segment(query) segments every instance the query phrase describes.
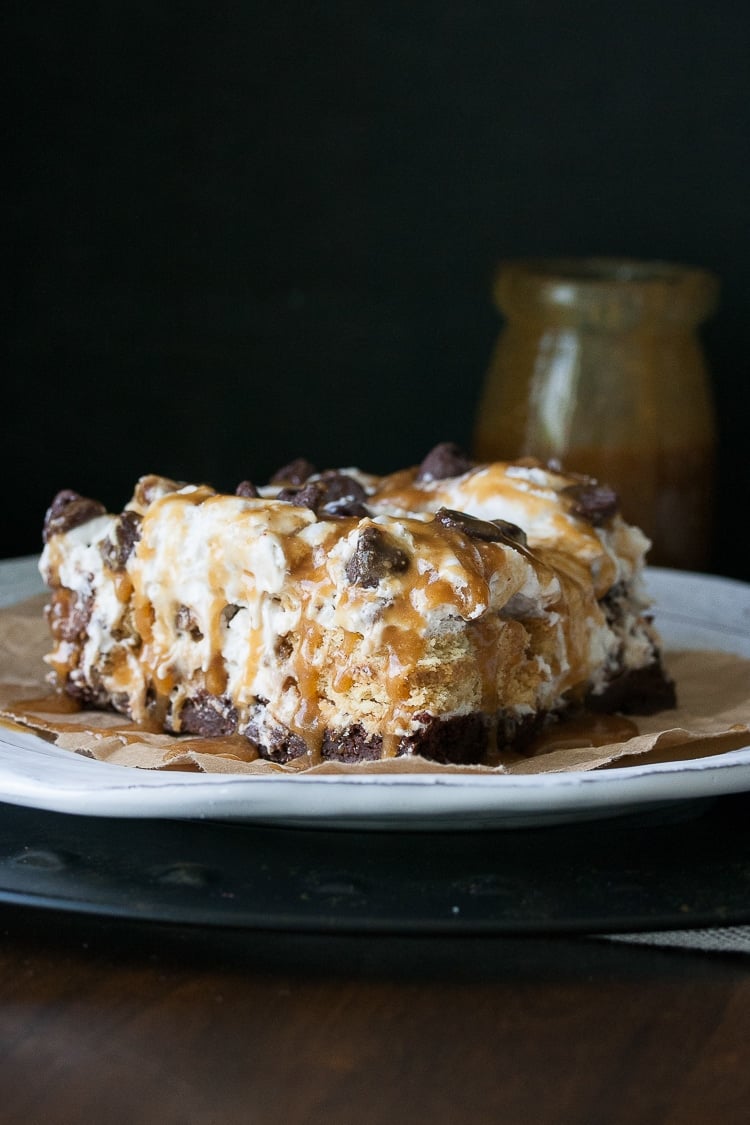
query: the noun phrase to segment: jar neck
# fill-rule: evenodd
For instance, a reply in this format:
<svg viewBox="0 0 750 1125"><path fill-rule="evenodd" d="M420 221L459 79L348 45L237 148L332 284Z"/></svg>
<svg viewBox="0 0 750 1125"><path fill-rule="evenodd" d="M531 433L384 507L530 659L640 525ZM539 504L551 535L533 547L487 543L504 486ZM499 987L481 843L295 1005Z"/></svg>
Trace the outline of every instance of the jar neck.
<svg viewBox="0 0 750 1125"><path fill-rule="evenodd" d="M495 279L494 294L497 305L510 321L517 318L574 327L587 327L604 331L621 331L640 326L666 330L695 327L706 319L715 308L718 297L718 281L711 273L697 268L658 262L643 262L627 259L592 258L588 259L527 259L501 263Z"/></svg>

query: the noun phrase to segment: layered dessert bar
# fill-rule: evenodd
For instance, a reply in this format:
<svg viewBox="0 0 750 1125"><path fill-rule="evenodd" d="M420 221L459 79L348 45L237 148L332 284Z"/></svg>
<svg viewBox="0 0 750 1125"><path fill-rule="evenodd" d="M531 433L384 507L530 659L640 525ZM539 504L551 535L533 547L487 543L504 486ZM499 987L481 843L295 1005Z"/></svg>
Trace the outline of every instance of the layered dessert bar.
<svg viewBox="0 0 750 1125"><path fill-rule="evenodd" d="M66 490L56 496L46 516L41 571L53 591L47 612L54 645L47 659L56 685L86 707L110 708L153 729L211 737L243 735L264 758L277 762L364 761L415 754L438 762L495 764L545 725L582 710L653 711L674 704L674 688L664 671L642 584L647 539L620 516L615 494L593 481L531 460L477 465L448 443L435 448L419 466L383 477L351 469L320 472L303 460L284 467L267 486L242 481L233 495L152 475L141 478L123 512L110 515L100 503Z"/></svg>

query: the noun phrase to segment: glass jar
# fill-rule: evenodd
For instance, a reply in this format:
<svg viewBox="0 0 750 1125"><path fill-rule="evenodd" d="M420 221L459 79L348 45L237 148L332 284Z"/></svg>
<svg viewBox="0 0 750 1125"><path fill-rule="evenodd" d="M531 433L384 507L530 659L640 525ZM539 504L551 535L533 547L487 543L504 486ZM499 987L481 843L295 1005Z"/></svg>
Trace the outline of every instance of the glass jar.
<svg viewBox="0 0 750 1125"><path fill-rule="evenodd" d="M491 361L477 415L474 453L479 460L508 459L530 454L544 461L558 459L566 470L589 474L619 490L624 517L642 527L654 544L648 561L658 565L701 570L709 561L715 442L715 421L709 376L696 328L716 307L718 281L707 271L665 263L613 259L515 260L500 265L493 295L506 320Z"/></svg>

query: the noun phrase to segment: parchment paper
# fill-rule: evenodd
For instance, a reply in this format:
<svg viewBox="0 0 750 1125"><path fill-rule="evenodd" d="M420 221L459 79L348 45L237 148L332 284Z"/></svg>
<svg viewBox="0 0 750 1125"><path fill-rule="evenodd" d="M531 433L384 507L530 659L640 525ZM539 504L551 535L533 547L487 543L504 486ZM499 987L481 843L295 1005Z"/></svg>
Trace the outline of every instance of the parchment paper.
<svg viewBox="0 0 750 1125"><path fill-rule="evenodd" d="M139 768L251 774L294 773L304 769L309 773L377 773L452 772L525 774L620 767L637 763L682 760L718 754L750 745L750 661L722 652L673 652L666 655L666 664L677 685L679 708L647 717L634 717L638 735L603 745L562 745L531 756L510 755L501 767L443 766L415 757L352 765L329 763L311 767L300 761L281 766L259 759L251 745L242 737L212 739L147 732L114 713L91 711L54 713L43 701L51 692L43 657L50 647L48 630L42 615L45 595L0 611L0 715L8 725L18 724L53 741L56 745L89 757Z"/></svg>

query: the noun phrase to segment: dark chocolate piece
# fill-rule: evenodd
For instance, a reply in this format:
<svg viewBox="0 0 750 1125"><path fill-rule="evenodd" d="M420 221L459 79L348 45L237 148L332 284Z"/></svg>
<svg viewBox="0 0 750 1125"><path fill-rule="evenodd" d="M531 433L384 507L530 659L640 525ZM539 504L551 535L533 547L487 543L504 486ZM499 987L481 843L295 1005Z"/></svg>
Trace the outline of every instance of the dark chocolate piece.
<svg viewBox="0 0 750 1125"><path fill-rule="evenodd" d="M228 626L234 618L240 611L241 606L234 604L226 604L221 612L221 616L224 626Z"/></svg>
<svg viewBox="0 0 750 1125"><path fill-rule="evenodd" d="M346 474L333 470L329 470L322 474L321 479L326 487L326 504L331 504L343 499L351 499L364 502L367 498L366 492L356 479Z"/></svg>
<svg viewBox="0 0 750 1125"><path fill-rule="evenodd" d="M88 625L93 608L93 596L86 597L66 588L59 588L53 592L51 599L45 610L46 619L51 632L55 638L79 645L85 641Z"/></svg>
<svg viewBox="0 0 750 1125"><path fill-rule="evenodd" d="M349 517L362 518L371 514L362 502L366 495L363 488L352 478L340 473L331 472L318 479L309 481L300 488L291 487L282 489L278 494L276 499L308 508L321 518L333 519Z"/></svg>
<svg viewBox="0 0 750 1125"><path fill-rule="evenodd" d="M347 517L364 518L370 514L365 504L367 497L365 490L355 479L348 475L337 471L327 471L322 475L321 479L325 486L325 494L323 498L320 514L327 518L343 518Z"/></svg>
<svg viewBox="0 0 750 1125"><path fill-rule="evenodd" d="M319 513L322 517L332 519L353 518L360 519L369 517L371 513L369 509L359 501L345 499L330 505L325 503Z"/></svg>
<svg viewBox="0 0 750 1125"><path fill-rule="evenodd" d="M134 494L134 499L137 504L148 507L153 501L161 496L175 492L184 486L184 482L179 482L153 474L149 474L141 478L137 483Z"/></svg>
<svg viewBox="0 0 750 1125"><path fill-rule="evenodd" d="M280 483L297 485L301 485L311 476L316 472L316 468L311 462L304 458L297 458L288 464L277 470L271 478L271 483Z"/></svg>
<svg viewBox="0 0 750 1125"><path fill-rule="evenodd" d="M417 481L441 480L459 476L474 468L475 464L456 443L446 442L437 445L429 452L420 464L416 477Z"/></svg>
<svg viewBox="0 0 750 1125"><path fill-rule="evenodd" d="M83 707L99 708L106 709L109 701L106 692L99 687L88 683L83 677L79 669L73 669L66 677L63 687L65 693L76 701Z"/></svg>
<svg viewBox="0 0 750 1125"><path fill-rule="evenodd" d="M62 490L56 494L45 515L43 530L43 540L46 544L53 535L65 533L98 517L107 513L103 504L95 500L84 497L72 490Z"/></svg>
<svg viewBox="0 0 750 1125"><path fill-rule="evenodd" d="M317 514L318 510L323 504L325 496L325 486L322 481L311 481L299 488L286 488L281 490L277 496L277 500L288 502L301 507L306 507Z"/></svg>
<svg viewBox="0 0 750 1125"><path fill-rule="evenodd" d="M382 579L394 573L403 573L408 567L410 562L409 557L390 537L377 526L370 525L360 532L355 550L345 568L346 577L350 583L366 588L375 588Z"/></svg>
<svg viewBox="0 0 750 1125"><path fill-rule="evenodd" d="M180 605L177 610L175 617L175 626L178 631L186 632L190 634L192 640L196 642L202 640L204 635L192 610L187 605Z"/></svg>
<svg viewBox="0 0 750 1125"><path fill-rule="evenodd" d="M597 527L602 525L618 512L620 505L619 498L616 492L608 486L592 482L571 485L561 490L561 495L571 498L571 512L580 518Z"/></svg>
<svg viewBox="0 0 750 1125"><path fill-rule="evenodd" d="M525 547L527 540L525 532L515 524L500 519L487 521L472 516L467 513L445 508L440 508L435 515L434 519L450 530L457 530L470 537L481 541L494 542L510 542L515 546L520 545Z"/></svg>
<svg viewBox="0 0 750 1125"><path fill-rule="evenodd" d="M129 510L124 510L120 515L111 533L111 537L102 544L101 552L106 565L113 571L120 572L124 570L127 562L141 536L142 526L142 517L136 512Z"/></svg>
<svg viewBox="0 0 750 1125"><path fill-rule="evenodd" d="M259 494L258 490L254 484L249 480L243 480L236 486L235 495L245 498L258 498Z"/></svg>

